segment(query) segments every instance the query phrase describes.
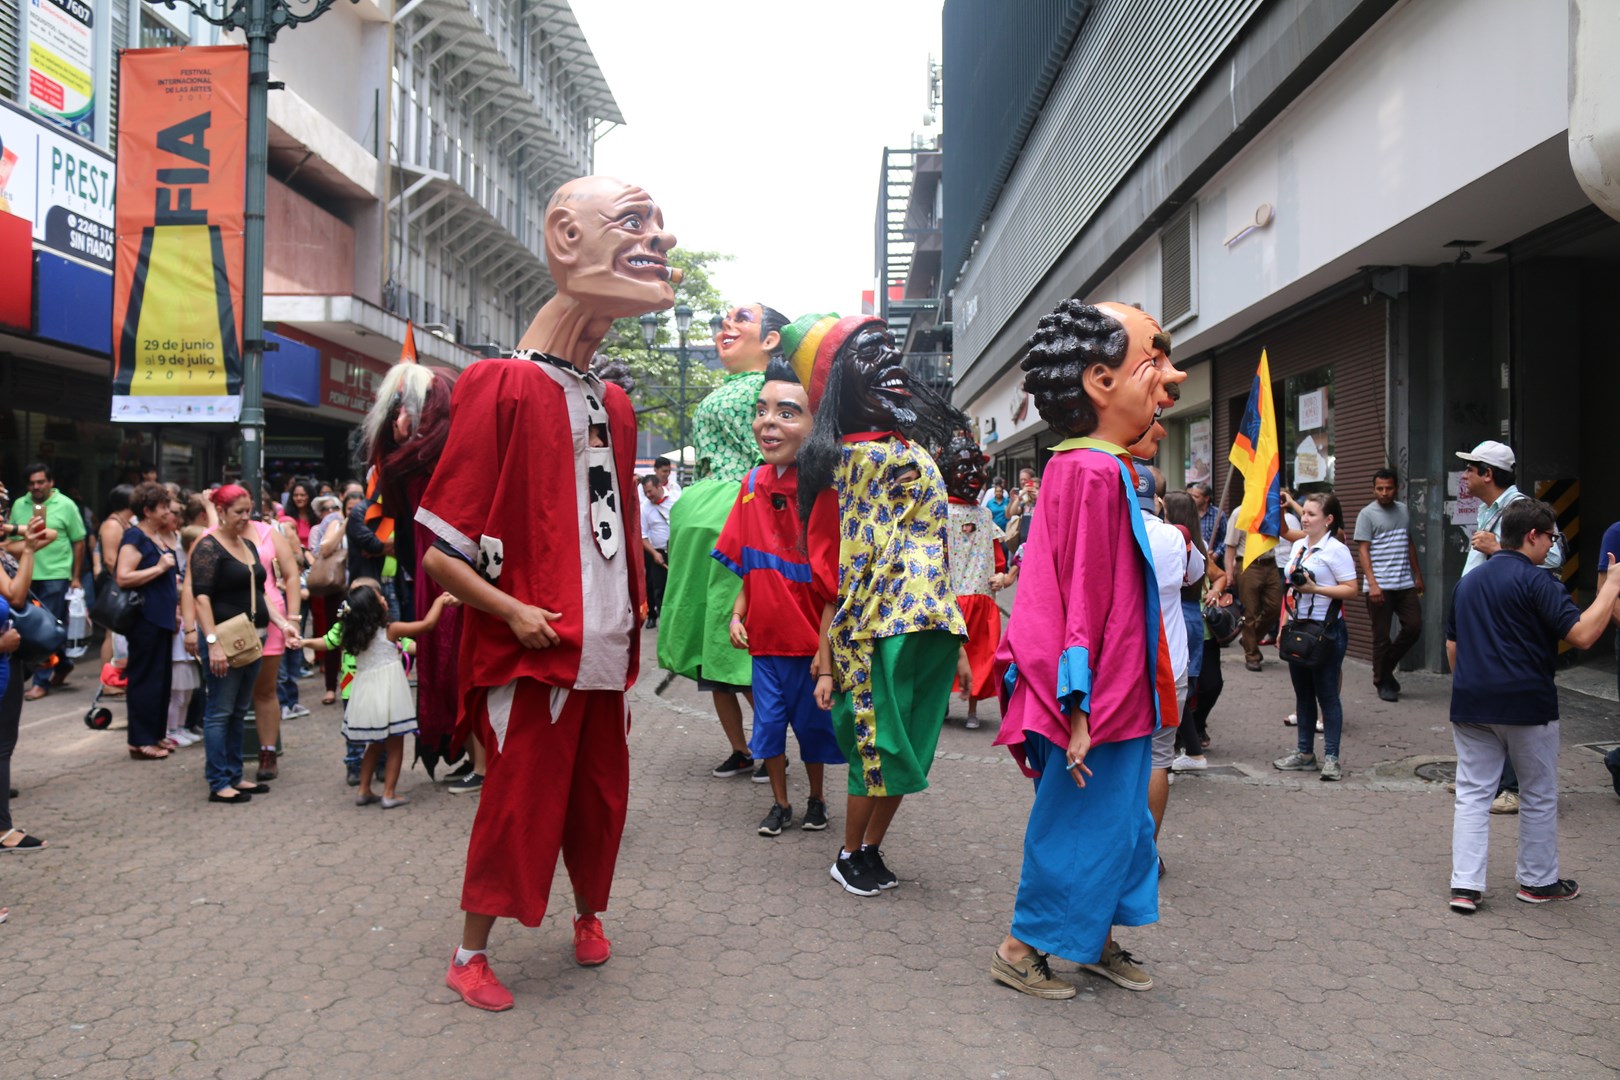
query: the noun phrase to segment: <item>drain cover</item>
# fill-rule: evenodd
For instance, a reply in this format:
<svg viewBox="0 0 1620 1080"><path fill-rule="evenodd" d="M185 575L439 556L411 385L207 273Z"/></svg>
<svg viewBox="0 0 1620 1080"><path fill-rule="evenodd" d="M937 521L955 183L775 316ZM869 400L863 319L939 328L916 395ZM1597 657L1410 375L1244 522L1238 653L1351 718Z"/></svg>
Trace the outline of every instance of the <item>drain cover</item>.
<svg viewBox="0 0 1620 1080"><path fill-rule="evenodd" d="M1456 761L1439 761L1418 766L1415 770L1416 777L1429 782L1441 783L1454 781L1456 777Z"/></svg>

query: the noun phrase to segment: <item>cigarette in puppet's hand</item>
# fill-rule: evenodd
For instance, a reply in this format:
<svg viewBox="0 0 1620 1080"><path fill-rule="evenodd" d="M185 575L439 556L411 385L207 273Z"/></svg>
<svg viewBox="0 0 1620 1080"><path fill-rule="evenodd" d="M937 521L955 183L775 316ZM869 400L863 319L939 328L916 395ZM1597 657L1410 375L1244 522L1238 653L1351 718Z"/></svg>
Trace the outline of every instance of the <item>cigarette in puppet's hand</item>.
<svg viewBox="0 0 1620 1080"><path fill-rule="evenodd" d="M673 285L679 286L684 281L684 271L677 267L664 267L664 273L667 281Z"/></svg>

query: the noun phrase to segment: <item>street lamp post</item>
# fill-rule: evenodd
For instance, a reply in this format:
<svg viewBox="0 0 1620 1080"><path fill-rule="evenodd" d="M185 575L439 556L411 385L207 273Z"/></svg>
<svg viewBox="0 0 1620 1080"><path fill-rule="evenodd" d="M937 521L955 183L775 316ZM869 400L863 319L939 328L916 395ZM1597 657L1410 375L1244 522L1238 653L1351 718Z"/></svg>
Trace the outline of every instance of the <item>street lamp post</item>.
<svg viewBox="0 0 1620 1080"><path fill-rule="evenodd" d="M679 343L678 354L679 382L678 403L678 422L679 430L678 449L684 461L684 449L688 443L687 383L689 358L687 348L687 336L693 316L692 308L683 303L674 308Z"/></svg>
<svg viewBox="0 0 1620 1080"><path fill-rule="evenodd" d="M249 49L249 80L247 110L247 148L245 190L242 346L243 364L243 398L240 420L243 443L242 481L257 508L260 501L264 449L263 356L265 349L263 314L266 183L268 159L268 129L267 110L269 82L268 48L280 30L318 19L337 0L231 0L228 12L210 14L211 0L146 0L172 10L181 2L205 21L217 27L244 32Z"/></svg>

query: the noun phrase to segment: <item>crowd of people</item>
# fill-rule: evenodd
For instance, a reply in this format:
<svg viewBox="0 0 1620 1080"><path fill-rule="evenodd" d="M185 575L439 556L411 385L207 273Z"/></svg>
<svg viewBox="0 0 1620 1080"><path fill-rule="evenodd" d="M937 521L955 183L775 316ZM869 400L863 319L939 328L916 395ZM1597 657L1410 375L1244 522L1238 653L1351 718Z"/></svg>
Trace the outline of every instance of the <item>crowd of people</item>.
<svg viewBox="0 0 1620 1080"><path fill-rule="evenodd" d="M1156 921L1164 863L1156 847L1174 773L1207 768L1208 719L1222 691L1221 646L1240 638L1247 668L1264 672L1266 647L1286 662L1295 696L1295 745L1274 768L1343 779L1345 605L1361 599L1372 618L1374 687L1384 701L1399 701L1398 663L1417 640L1424 584L1409 517L1391 470L1371 477L1373 502L1350 524L1332 491L1279 492L1275 532L1229 518L1205 484L1170 492L1153 464L1180 381L1168 335L1140 308L1065 300L1041 320L1024 354L1025 390L1059 441L1042 473L992 480L968 418L908 374L887 324L873 316L785 315L762 303L724 315L715 342L727 376L694 416L694 476L683 490L667 460L638 476L630 399L591 365L609 319L673 304L661 213L644 191L603 177L565 184L546 212L548 260L557 286L511 357L476 363L457 379L405 362L388 373L365 425L366 483L290 480L280 499L227 483L195 495L150 478L110 493L108 519L96 526L33 465L1 539L0 771L8 778L22 700L46 697L72 674L71 657L30 653L16 613L35 599L60 620L93 618L110 629L101 683L126 697L130 759L157 762L202 741L210 804L247 805L277 778L280 721L297 717L305 648L321 659L328 705L342 698L347 777L358 805L397 809L406 735L427 767L464 756L454 790L480 793L462 886L463 931L444 978L469 1006L502 1012L514 1002L487 962L496 919L541 924L560 856L574 885L573 954L582 967L606 963L612 951L603 923L628 807L628 690L641 671L641 628L656 629L659 666L710 693L729 754L711 773L768 783L771 804L756 833L843 828L828 873L845 893L869 898L902 885L883 848L907 796L925 791L953 691L977 728L981 701L998 700L996 734L1034 786L1009 931L988 959L994 980L1040 999L1075 996L1047 961L1054 953L1130 991L1154 984L1114 931ZM1481 512L1446 631L1457 755L1451 908L1471 913L1483 899L1487 813L1520 810L1518 898L1536 904L1579 895L1556 861L1557 641L1587 648L1616 617L1620 575L1607 571L1594 604L1579 612L1554 574L1563 547L1551 508L1517 491L1512 449L1491 440L1460 456ZM32 852L46 843L14 825L0 801L0 848ZM805 776L802 817L790 797L789 729ZM825 789L827 766L848 765L841 808ZM1004 626L997 594L1017 586ZM259 745L241 745L250 709Z"/></svg>

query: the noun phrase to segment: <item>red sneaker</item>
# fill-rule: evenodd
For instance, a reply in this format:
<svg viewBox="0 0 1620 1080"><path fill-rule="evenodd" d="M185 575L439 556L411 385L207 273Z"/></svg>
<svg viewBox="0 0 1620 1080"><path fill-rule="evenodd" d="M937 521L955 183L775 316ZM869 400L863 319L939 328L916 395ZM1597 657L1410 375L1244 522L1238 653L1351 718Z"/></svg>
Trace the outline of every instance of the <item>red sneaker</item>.
<svg viewBox="0 0 1620 1080"><path fill-rule="evenodd" d="M464 1002L473 1007L488 1011L505 1011L511 1009L514 1003L513 996L501 983L490 968L485 957L481 955L475 956L464 965L456 965L454 953L446 977L446 985L460 994Z"/></svg>
<svg viewBox="0 0 1620 1080"><path fill-rule="evenodd" d="M576 918L574 925L574 942L576 961L580 966L598 966L605 963L611 956L611 945L604 932L600 919L593 915L584 915Z"/></svg>

